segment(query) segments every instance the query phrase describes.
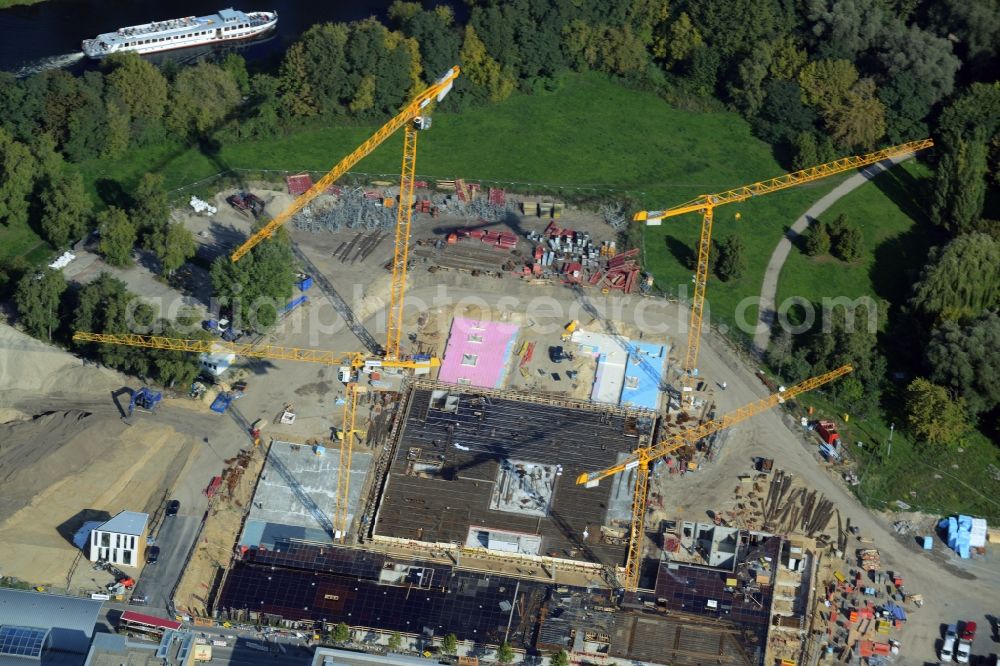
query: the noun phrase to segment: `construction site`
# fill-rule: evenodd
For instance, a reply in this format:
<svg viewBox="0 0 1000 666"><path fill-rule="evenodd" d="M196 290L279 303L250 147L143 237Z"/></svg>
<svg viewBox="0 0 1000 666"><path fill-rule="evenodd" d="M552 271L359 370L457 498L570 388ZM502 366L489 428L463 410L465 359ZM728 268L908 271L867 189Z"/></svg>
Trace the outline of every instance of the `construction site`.
<svg viewBox="0 0 1000 666"><path fill-rule="evenodd" d="M175 547L175 578L157 583L172 616L203 626L279 627L309 632L320 643L341 623L348 625L354 649L386 655L397 633L427 656L451 633L461 642L463 657L491 662L504 643L523 658L566 650L575 663L748 664L887 663L905 640L932 631L937 618L925 608L926 570L906 586L895 568L939 566L913 545L885 536L884 517L868 513L848 491L852 470L834 425L814 424L795 398L850 374L847 365L786 388L737 356L702 325L713 207L806 182L800 173L634 217L614 202L583 207L540 194L511 193L464 179L417 180L415 134L431 126L424 109L449 91L457 68L429 88L326 175L290 174L282 184L247 183L174 208L173 218L195 232L202 259L228 255L236 262L287 224L297 265L296 290L275 327L247 342L207 311L211 340L78 331L76 340L202 353L203 377L128 424L117 424L107 405L92 407L118 441L139 446L143 484L119 482L97 497L70 494L78 510L52 512L67 534L92 517L88 510L144 509L159 526L167 497L182 496L184 536ZM623 227L638 221L652 224L687 211L704 214L692 302L679 303L652 296L638 248L623 248ZM405 133L402 180L345 185L350 168L399 129ZM2 573L49 585L69 568L65 588L91 593L98 580L73 582L74 550L62 547L42 579L24 561ZM20 447L45 433L19 400L0 395ZM812 169L814 179L883 160L890 150ZM206 277L193 268L174 294L203 305ZM30 508L13 514L0 504L3 534L38 518ZM116 389L126 379L82 367L99 391ZM100 270L97 259L75 265L71 278L83 283ZM152 605L147 566L130 601ZM46 498L64 487L54 479L22 489ZM320 334L314 324L332 313L344 325ZM131 458L108 447L104 464L111 468ZM634 314L653 302L658 329ZM121 277L139 291L138 269ZM547 311L533 306L538 297L560 306Z"/></svg>

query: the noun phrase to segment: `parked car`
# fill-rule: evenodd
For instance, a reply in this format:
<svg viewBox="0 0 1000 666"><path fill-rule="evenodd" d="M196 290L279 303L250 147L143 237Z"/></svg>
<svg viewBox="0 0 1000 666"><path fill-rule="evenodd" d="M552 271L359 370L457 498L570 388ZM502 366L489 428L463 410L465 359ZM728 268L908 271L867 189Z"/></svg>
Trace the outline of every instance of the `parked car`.
<svg viewBox="0 0 1000 666"><path fill-rule="evenodd" d="M947 627L945 637L939 655L942 662L950 662L953 660L955 649L955 645L957 638L957 627L954 623Z"/></svg>
<svg viewBox="0 0 1000 666"><path fill-rule="evenodd" d="M564 355L564 351L562 346L550 346L548 350L549 358L552 363L560 363L563 359Z"/></svg>
<svg viewBox="0 0 1000 666"><path fill-rule="evenodd" d="M172 517L177 515L180 507L180 502L175 499L170 501L167 505L165 513L166 517Z"/></svg>
<svg viewBox="0 0 1000 666"><path fill-rule="evenodd" d="M965 664L969 663L971 651L971 643L968 641L963 639L959 639L955 651L955 659L958 663Z"/></svg>
<svg viewBox="0 0 1000 666"><path fill-rule="evenodd" d="M974 641L977 628L976 622L972 621L967 621L962 623L961 627L960 637L959 635L960 640L966 640L972 642Z"/></svg>
<svg viewBox="0 0 1000 666"><path fill-rule="evenodd" d="M159 557L160 552L160 548L157 546L151 546L146 552L146 564L153 564L157 562Z"/></svg>

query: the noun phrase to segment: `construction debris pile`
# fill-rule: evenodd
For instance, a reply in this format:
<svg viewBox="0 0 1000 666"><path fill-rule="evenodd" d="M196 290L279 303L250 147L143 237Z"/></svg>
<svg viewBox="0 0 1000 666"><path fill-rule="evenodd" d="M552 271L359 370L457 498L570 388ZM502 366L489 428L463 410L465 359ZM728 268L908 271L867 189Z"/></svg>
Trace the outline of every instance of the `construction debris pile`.
<svg viewBox="0 0 1000 666"><path fill-rule="evenodd" d="M836 510L832 502L816 491L801 487L791 488L793 476L779 469L772 479L763 507L764 530L780 533L798 532L811 538L815 536L820 543L825 537L823 533L830 523Z"/></svg>
<svg viewBox="0 0 1000 666"><path fill-rule="evenodd" d="M593 242L589 233L581 233L569 228L560 228L553 220L542 233L529 232L526 239L537 244L534 249L533 262L522 267L521 277L556 277L568 284L585 284L602 289L605 294L613 289L627 294L636 292L640 285L640 269L637 261L639 250L633 249L619 254L615 241L605 241L598 245ZM642 285L644 289L652 284L648 278Z"/></svg>
<svg viewBox="0 0 1000 666"><path fill-rule="evenodd" d="M881 666L899 652L900 643L890 637L893 630L901 628L907 620L907 611L904 605L910 605L910 612L923 605L922 595L906 593L900 572L882 570L878 550L873 548L858 548L856 567L847 567L846 574L837 566L842 562L833 559L829 564L833 569L825 569L826 580L815 626L825 641L828 653L837 654L843 663L858 663L857 658L871 666Z"/></svg>

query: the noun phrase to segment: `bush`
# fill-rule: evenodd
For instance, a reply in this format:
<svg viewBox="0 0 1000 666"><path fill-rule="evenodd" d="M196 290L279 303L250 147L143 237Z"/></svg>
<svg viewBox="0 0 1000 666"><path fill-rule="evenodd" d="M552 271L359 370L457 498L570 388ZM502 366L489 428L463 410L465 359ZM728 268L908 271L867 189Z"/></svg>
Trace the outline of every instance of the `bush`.
<svg viewBox="0 0 1000 666"><path fill-rule="evenodd" d="M821 256L829 253L831 249L831 237L826 224L816 219L809 227L804 234L805 248L806 254L810 256Z"/></svg>
<svg viewBox="0 0 1000 666"><path fill-rule="evenodd" d="M718 262L715 267L715 274L724 282L742 277L746 270L747 266L744 243L738 235L730 235L717 243Z"/></svg>

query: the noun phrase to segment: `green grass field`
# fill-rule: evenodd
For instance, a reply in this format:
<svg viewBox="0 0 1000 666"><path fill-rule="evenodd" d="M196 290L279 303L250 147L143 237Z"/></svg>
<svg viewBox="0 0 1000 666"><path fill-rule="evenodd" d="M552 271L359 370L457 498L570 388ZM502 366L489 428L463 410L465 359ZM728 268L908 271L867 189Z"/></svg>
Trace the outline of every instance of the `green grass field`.
<svg viewBox="0 0 1000 666"><path fill-rule="evenodd" d="M890 449L889 442L891 421L876 413L868 418L857 418L854 414L846 423L841 412L825 398L822 392L816 391L802 396L796 401L816 409L815 418L833 418L838 424L838 430L850 447L851 457L858 461L861 485L853 489L865 503L877 509L885 508L900 500L917 509L939 515L961 512L987 517L993 521L1000 520L1000 502L996 490L1000 485L996 477L1000 472L1000 449L983 434L975 430L967 434L958 446L926 448L917 444L907 433L902 418L896 420Z"/></svg>
<svg viewBox="0 0 1000 666"><path fill-rule="evenodd" d="M824 297L845 296L852 299L865 295L898 303L905 298L912 283L912 273L920 268L929 244L930 222L919 203L918 193L930 185L931 171L927 166L912 159L882 174L844 197L820 217L822 221L831 222L842 213L862 229L864 236L864 252L859 259L847 264L830 256L809 257L797 246L790 254L781 273L777 297L778 304L791 297L801 297L817 303Z"/></svg>
<svg viewBox="0 0 1000 666"><path fill-rule="evenodd" d="M626 190L654 202L682 200L687 196L781 173L768 145L752 137L748 126L736 113L697 113L674 110L653 94L633 91L597 74L569 74L562 77L556 91L528 96L517 94L502 103L457 114L436 113L434 128L421 136L417 172L425 176L579 187L589 186ZM215 155L206 155L193 148L170 146L131 152L124 160L86 164L89 179L112 178L127 186L149 169L164 173L168 187L178 187L230 168L325 171L366 138L374 127L333 127L300 131L286 137L226 145ZM353 170L370 173L399 173L402 136L397 134L361 162Z"/></svg>
<svg viewBox="0 0 1000 666"><path fill-rule="evenodd" d="M643 207L666 207L702 193L720 190L783 173L770 146L752 136L748 124L735 113L699 113L674 110L653 94L633 91L596 74L564 75L557 90L532 96L516 95L501 104L457 114L436 113L434 128L421 138L417 171L421 175L541 186L580 195L605 194L613 198L628 197ZM324 171L368 136L371 126L306 130L278 139L227 145L216 155L206 155L195 149L163 148L133 152L125 161L95 163L86 170L91 183L108 178L129 188L145 170L153 169L165 174L168 188L178 187L232 168ZM737 305L742 298L756 296L766 262L785 228L816 199L840 182L835 178L717 212L716 234L741 233L746 240L749 264L746 276L729 284L714 283L709 291L709 306L732 329ZM682 260L696 240L700 219L689 215L648 230L644 246L646 263L661 290L673 294L689 283L690 271ZM399 171L401 137L392 138L353 169L374 174L393 174ZM751 326L756 320L756 305L745 312ZM744 215L740 224L732 221L737 209Z"/></svg>

